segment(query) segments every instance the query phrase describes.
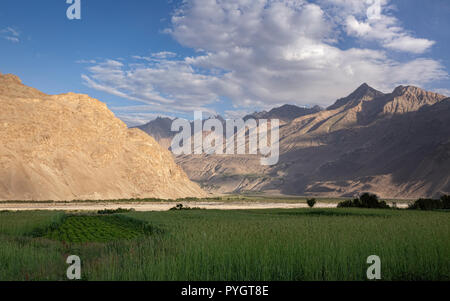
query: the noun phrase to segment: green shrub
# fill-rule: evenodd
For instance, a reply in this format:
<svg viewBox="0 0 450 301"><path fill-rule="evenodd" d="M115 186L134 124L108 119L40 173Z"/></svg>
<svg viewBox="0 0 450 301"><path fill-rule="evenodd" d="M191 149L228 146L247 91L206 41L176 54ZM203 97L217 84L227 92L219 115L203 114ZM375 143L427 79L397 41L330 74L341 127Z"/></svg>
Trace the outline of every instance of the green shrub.
<svg viewBox="0 0 450 301"><path fill-rule="evenodd" d="M121 213L126 213L136 211L133 209L127 209L119 208L115 210L106 209L104 210L99 210L97 213L101 215L107 215Z"/></svg>
<svg viewBox="0 0 450 301"><path fill-rule="evenodd" d="M450 209L450 195L445 195L441 197L442 205L443 205L443 209L448 209L446 210Z"/></svg>
<svg viewBox="0 0 450 301"><path fill-rule="evenodd" d="M445 195L438 199L422 199L422 198L416 201L412 204L410 204L408 208L414 210L433 210L450 209L450 196L446 195Z"/></svg>
<svg viewBox="0 0 450 301"><path fill-rule="evenodd" d="M353 200L347 200L342 202L338 204L338 208L363 208L382 209L386 209L390 208L385 201L380 201L377 195L368 193L364 193L364 194L359 197L359 198Z"/></svg>
<svg viewBox="0 0 450 301"><path fill-rule="evenodd" d="M347 201L343 201L339 203L337 207L340 208L349 208L354 207L353 205L353 201L351 200L345 200Z"/></svg>
<svg viewBox="0 0 450 301"><path fill-rule="evenodd" d="M312 198L313 199L309 199L308 198L307 203L310 208L313 208L314 207L316 203L316 199Z"/></svg>
<svg viewBox="0 0 450 301"><path fill-rule="evenodd" d="M174 211L191 210L201 210L201 208L193 207L184 206L183 204L177 204L176 206L170 209L170 211Z"/></svg>

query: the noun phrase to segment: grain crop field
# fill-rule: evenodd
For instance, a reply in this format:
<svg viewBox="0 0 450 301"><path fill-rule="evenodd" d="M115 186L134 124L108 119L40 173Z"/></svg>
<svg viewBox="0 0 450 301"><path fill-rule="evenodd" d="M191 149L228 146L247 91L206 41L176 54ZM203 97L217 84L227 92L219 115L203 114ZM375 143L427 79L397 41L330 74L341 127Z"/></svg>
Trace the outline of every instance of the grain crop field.
<svg viewBox="0 0 450 301"><path fill-rule="evenodd" d="M82 280L177 280L186 281L205 280L242 281L259 280L366 280L367 256L378 255L382 260L382 280L450 280L450 221L448 212L440 211L429 212L401 210L339 209L273 209L269 210L238 210L234 211L204 210L190 210L159 212L135 212L107 215L55 212L0 212L0 280L66 280L67 255L77 255L82 259Z"/></svg>

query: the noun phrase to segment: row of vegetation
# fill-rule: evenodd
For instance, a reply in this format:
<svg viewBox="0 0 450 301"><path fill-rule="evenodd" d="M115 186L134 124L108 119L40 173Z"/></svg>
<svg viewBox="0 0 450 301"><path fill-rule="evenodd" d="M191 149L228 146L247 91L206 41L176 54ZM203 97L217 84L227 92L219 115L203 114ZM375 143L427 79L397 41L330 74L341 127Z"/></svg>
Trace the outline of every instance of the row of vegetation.
<svg viewBox="0 0 450 301"><path fill-rule="evenodd" d="M386 209L390 208L385 201L380 201L377 195L368 193L365 193L359 197L352 200L347 200L339 203L337 208L357 208L378 209ZM307 200L307 203L310 208L313 208L317 202L316 199L312 198Z"/></svg>
<svg viewBox="0 0 450 301"><path fill-rule="evenodd" d="M338 204L338 208L358 208L383 209L387 209L391 207L384 201L380 201L377 195L368 193L364 193L358 198L351 200L344 201Z"/></svg>
<svg viewBox="0 0 450 301"><path fill-rule="evenodd" d="M114 210L112 209L99 210L97 213L100 215L108 215L122 213L126 213L135 211L135 209L127 209L119 208Z"/></svg>
<svg viewBox="0 0 450 301"><path fill-rule="evenodd" d="M339 203L337 208L356 208L379 209L387 209L392 208L384 201L380 200L377 195L368 193L364 193L358 198L351 200L347 200ZM438 199L420 199L409 205L407 209L416 210L450 210L450 195L445 195ZM313 207L315 203L315 199L307 200L308 206Z"/></svg>
<svg viewBox="0 0 450 301"><path fill-rule="evenodd" d="M170 211L175 211L192 210L203 210L200 208L196 207L192 207L186 206L182 204L177 204L177 205L169 210Z"/></svg>
<svg viewBox="0 0 450 301"><path fill-rule="evenodd" d="M409 206L409 209L420 210L449 210L450 208L450 197L449 195L445 195L438 199L419 199Z"/></svg>

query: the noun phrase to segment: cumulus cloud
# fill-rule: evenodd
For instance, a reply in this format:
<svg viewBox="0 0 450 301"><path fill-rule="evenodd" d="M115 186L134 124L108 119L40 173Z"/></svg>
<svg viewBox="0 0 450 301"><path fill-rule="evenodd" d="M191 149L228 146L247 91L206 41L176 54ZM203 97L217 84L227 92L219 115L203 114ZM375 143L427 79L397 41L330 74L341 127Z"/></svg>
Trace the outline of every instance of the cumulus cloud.
<svg viewBox="0 0 450 301"><path fill-rule="evenodd" d="M388 91L398 84L424 85L448 76L440 62L431 59L417 56L431 47L434 42L424 39L415 38L400 26L397 19L385 13L389 10L388 0L324 0L313 3L303 0L185 0L173 15L168 33L183 46L197 50L197 55L190 57L182 57L170 52L163 52L146 56L133 56L134 61L127 64L114 60L94 64L83 77L87 86L143 103L143 108L152 108L152 112L189 112L200 109L207 110L224 99L231 100L237 111L251 111L270 108L275 105L287 103L302 105L329 105L337 98L348 94L364 81L381 90ZM373 49L361 48L340 49L339 42L343 35L379 42L381 46ZM412 52L409 60L400 62L392 59L389 54L389 50ZM229 111L227 115L236 115Z"/></svg>
<svg viewBox="0 0 450 301"><path fill-rule="evenodd" d="M338 22L344 20L344 24L347 34L365 40L378 42L384 48L397 51L418 54L422 54L431 48L436 42L426 39L413 37L411 33L404 29L398 19L391 15L392 7L389 0L320 0L323 4L334 12L338 17Z"/></svg>
<svg viewBox="0 0 450 301"><path fill-rule="evenodd" d="M20 32L16 29L12 27L7 27L1 30L0 31L0 37L1 37L11 42L16 43L20 42Z"/></svg>

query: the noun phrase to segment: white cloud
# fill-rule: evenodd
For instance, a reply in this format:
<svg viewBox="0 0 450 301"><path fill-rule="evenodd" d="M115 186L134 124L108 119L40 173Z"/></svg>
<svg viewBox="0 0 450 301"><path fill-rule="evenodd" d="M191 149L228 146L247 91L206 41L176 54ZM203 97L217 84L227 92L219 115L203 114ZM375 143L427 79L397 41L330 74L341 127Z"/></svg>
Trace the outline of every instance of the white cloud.
<svg viewBox="0 0 450 301"><path fill-rule="evenodd" d="M247 110L226 110L224 116L226 119L237 120L235 119L240 119L254 112L255 111Z"/></svg>
<svg viewBox="0 0 450 301"><path fill-rule="evenodd" d="M389 4L391 0L322 0L320 1L338 16L337 22L345 20L344 24L347 34L368 41L376 41L383 47L387 49L403 52L407 52L415 54L422 54L431 48L436 42L426 39L413 37L410 32L402 28L400 21L395 17L390 15L392 8Z"/></svg>
<svg viewBox="0 0 450 301"><path fill-rule="evenodd" d="M14 43L16 43L20 42L19 38L15 37L6 36L5 39Z"/></svg>
<svg viewBox="0 0 450 301"><path fill-rule="evenodd" d="M172 58L177 56L177 54L172 52L167 51L163 51L163 52L154 53L151 55L153 58L162 59Z"/></svg>
<svg viewBox="0 0 450 301"><path fill-rule="evenodd" d="M360 36L360 37L368 35L371 31L372 29L370 25L370 24L364 22L360 22L352 15L348 16L346 20L347 32L352 35Z"/></svg>
<svg viewBox="0 0 450 301"><path fill-rule="evenodd" d="M384 48L415 53L420 53L432 46L432 41L414 38L400 27L396 18L383 14L389 9L387 0L381 2L380 14L376 9L367 10L378 0L323 0L314 4L299 0L186 0L173 16L171 29L167 30L181 45L198 50L197 56L183 58L171 53L161 53L148 56L133 56L140 63L128 64L112 60L92 66L83 78L88 86L149 105L153 112L187 112L199 109L207 110L223 98L231 99L237 111L252 111L285 103L304 105L318 104L327 106L337 98L346 95L365 81L382 91L388 91L398 84L412 84L421 86L446 77L447 73L439 62L428 58L414 57L402 62L394 61L386 50L361 48L339 49L337 42L344 33L366 40L379 41Z"/></svg>
<svg viewBox="0 0 450 301"><path fill-rule="evenodd" d="M95 60L88 60L82 59L75 62L78 64L95 64L98 62Z"/></svg>
<svg viewBox="0 0 450 301"><path fill-rule="evenodd" d="M1 37L11 42L16 43L20 42L20 32L16 29L12 27L7 27L4 29L0 30L0 37Z"/></svg>
<svg viewBox="0 0 450 301"><path fill-rule="evenodd" d="M139 60L143 60L149 62L157 62L164 59L171 59L177 57L177 54L172 52L166 51L161 51L163 52L153 53L149 55L151 56L142 56L136 55L131 57L134 59Z"/></svg>
<svg viewBox="0 0 450 301"><path fill-rule="evenodd" d="M425 39L421 39L413 38L409 36L400 36L391 41L384 43L384 47L400 51L416 53L419 54L424 52L433 46L436 42Z"/></svg>

